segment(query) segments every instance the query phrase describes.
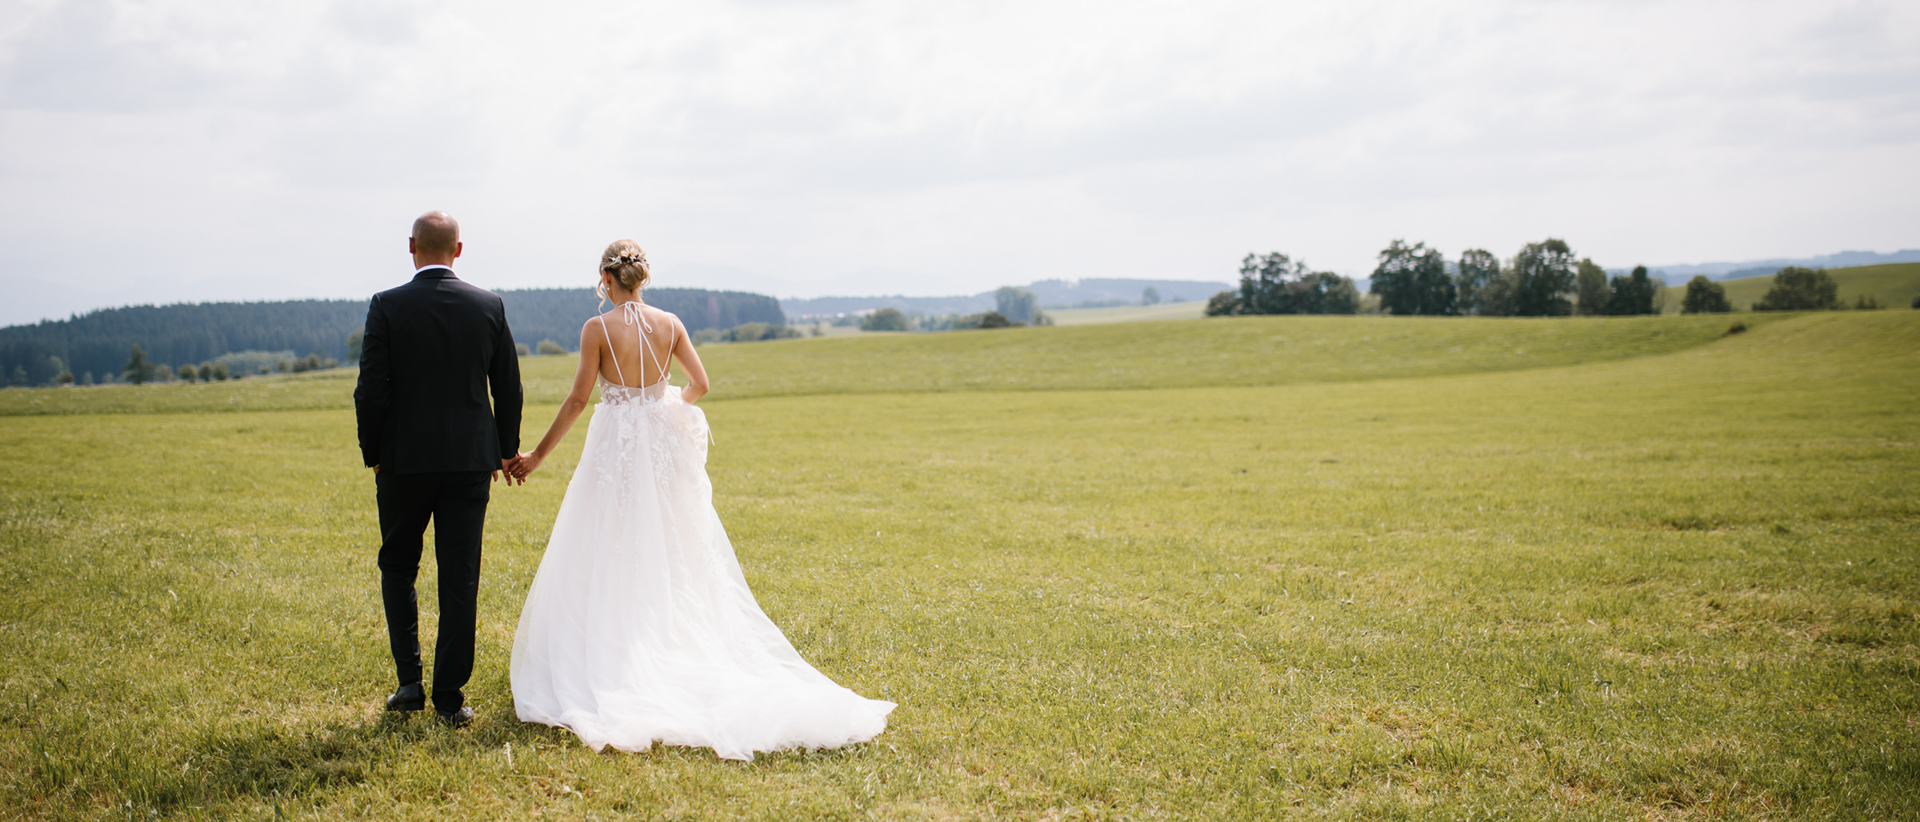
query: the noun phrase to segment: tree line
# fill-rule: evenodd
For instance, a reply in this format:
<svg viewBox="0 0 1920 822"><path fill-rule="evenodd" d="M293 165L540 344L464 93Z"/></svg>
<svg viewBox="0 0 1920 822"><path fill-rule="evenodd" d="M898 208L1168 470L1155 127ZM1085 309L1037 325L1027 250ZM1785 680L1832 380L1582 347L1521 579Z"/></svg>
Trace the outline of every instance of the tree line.
<svg viewBox="0 0 1920 822"><path fill-rule="evenodd" d="M1505 263L1486 249L1468 249L1450 264L1439 250L1395 239L1380 253L1367 290L1382 312L1397 315L1454 316L1461 315L1514 316L1621 315L1656 314L1663 309L1664 285L1652 279L1643 265L1613 278L1590 259L1579 259L1565 241L1553 238L1527 244ZM1219 293L1208 302L1208 316L1246 314L1356 314L1367 307L1354 281L1330 272L1315 272L1281 252L1248 255L1242 260L1240 289Z"/></svg>
<svg viewBox="0 0 1920 822"><path fill-rule="evenodd" d="M352 336L365 324L366 300L299 300L295 301L204 303L100 309L65 319L0 328L0 381L10 385L51 385L66 381L82 383L124 380L132 348L139 345L151 379L159 379L158 366L168 364L168 377L178 378L189 363L197 380L203 368L225 365L230 374L255 374L267 370L304 370L329 360L357 363L358 351ZM570 350L576 346L581 325L596 312L597 299L591 288L500 291L516 339L525 346L549 339ZM752 322L784 327L786 319L776 299L766 295L698 289L646 289L644 300L680 316L691 332L711 327L726 329Z"/></svg>

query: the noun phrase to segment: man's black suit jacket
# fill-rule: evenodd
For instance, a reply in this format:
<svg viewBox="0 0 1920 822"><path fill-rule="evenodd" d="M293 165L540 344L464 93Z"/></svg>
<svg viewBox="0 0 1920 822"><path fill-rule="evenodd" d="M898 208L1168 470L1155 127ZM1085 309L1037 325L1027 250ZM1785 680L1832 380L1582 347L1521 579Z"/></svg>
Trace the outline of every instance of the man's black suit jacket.
<svg viewBox="0 0 1920 822"><path fill-rule="evenodd" d="M458 280L450 268L436 267L420 270L409 284L376 294L369 305L355 399L359 443L365 464L396 474L500 470L500 461L518 452L522 397L517 353L500 296Z"/></svg>

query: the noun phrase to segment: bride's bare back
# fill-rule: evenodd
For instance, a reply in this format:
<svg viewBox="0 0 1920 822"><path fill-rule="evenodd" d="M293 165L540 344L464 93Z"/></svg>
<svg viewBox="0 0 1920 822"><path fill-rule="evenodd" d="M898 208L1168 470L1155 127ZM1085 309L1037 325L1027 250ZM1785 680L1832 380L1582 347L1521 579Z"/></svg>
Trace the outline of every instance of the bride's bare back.
<svg viewBox="0 0 1920 822"><path fill-rule="evenodd" d="M606 382L627 387L651 386L668 377L676 350L681 345L691 346L690 340L685 340L684 328L675 315L635 300L621 304L589 321L586 325L599 327L599 343L602 349L597 372ZM592 329L583 329L582 348L584 353L588 338L595 336Z"/></svg>

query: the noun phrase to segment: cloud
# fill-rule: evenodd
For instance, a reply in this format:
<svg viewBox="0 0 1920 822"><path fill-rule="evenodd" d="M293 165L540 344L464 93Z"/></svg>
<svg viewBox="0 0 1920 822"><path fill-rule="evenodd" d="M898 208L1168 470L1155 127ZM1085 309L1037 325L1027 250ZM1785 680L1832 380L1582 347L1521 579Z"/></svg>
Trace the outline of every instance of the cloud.
<svg viewBox="0 0 1920 822"><path fill-rule="evenodd" d="M1170 3L584 3L557 5L291 1L283 3L30 2L0 30L0 280L64 281L96 258L140 259L139 270L88 271L110 294L245 298L304 287L316 295L364 295L406 273L394 240L418 211L443 207L462 217L470 241L462 272L495 287L576 283L607 240L631 236L647 244L664 277L786 284L797 295L854 283L907 293L978 290L1045 277L1228 277L1246 251L1280 249L1324 267L1364 275L1377 249L1395 237L1507 254L1526 241L1562 235L1609 266L1911 247L1920 118L1920 11L1907 4L1516 2Z"/></svg>

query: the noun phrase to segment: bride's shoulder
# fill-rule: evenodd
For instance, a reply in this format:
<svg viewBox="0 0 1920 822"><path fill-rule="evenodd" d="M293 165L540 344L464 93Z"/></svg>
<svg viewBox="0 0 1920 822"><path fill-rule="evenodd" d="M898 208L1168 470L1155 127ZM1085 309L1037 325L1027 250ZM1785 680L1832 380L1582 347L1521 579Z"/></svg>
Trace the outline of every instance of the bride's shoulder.
<svg viewBox="0 0 1920 822"><path fill-rule="evenodd" d="M656 318L663 320L671 324L682 324L677 315L672 312L648 304L647 308L656 315Z"/></svg>

